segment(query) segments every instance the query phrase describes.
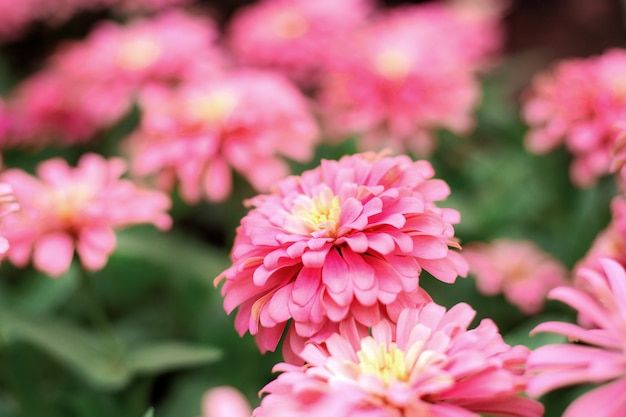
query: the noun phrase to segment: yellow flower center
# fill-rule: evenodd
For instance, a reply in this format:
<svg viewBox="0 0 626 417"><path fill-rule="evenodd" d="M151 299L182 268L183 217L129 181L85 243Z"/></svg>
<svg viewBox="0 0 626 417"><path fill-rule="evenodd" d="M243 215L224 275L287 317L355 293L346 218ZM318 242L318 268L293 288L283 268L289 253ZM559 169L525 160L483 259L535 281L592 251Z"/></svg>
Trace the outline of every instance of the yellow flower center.
<svg viewBox="0 0 626 417"><path fill-rule="evenodd" d="M294 220L300 230L293 230L306 233L324 232L322 237L336 237L339 224L341 209L339 197L333 194L331 188L324 188L318 196L311 198L307 196L300 196L295 203L290 218Z"/></svg>
<svg viewBox="0 0 626 417"><path fill-rule="evenodd" d="M286 10L277 14L274 19L274 28L275 32L279 37L287 39L294 39L303 36L308 31L309 27L308 23L305 18L295 11Z"/></svg>
<svg viewBox="0 0 626 417"><path fill-rule="evenodd" d="M117 55L117 63L119 67L131 71L140 71L151 65L157 60L161 53L161 46L148 36L135 36L122 44Z"/></svg>
<svg viewBox="0 0 626 417"><path fill-rule="evenodd" d="M66 223L71 223L75 222L83 209L94 197L93 191L90 187L83 185L79 185L61 190L59 189L50 191L49 196L49 201L52 207L52 211L56 214L57 218Z"/></svg>
<svg viewBox="0 0 626 417"><path fill-rule="evenodd" d="M359 361L358 366L363 373L375 374L379 376L383 382L387 385L394 381L399 381L408 382L410 374L410 369L407 364L405 352L397 348L396 344L392 343L387 346L386 344L378 344L371 338L365 338L362 342L361 349L357 354Z"/></svg>
<svg viewBox="0 0 626 417"><path fill-rule="evenodd" d="M189 115L194 121L203 121L212 124L222 122L229 116L236 106L237 102L236 98L231 92L221 90L223 91L216 91L209 94L195 97L190 100L188 109Z"/></svg>
<svg viewBox="0 0 626 417"><path fill-rule="evenodd" d="M404 78L409 74L411 67L411 63L409 57L401 51L390 49L383 51L376 56L374 62L375 70L382 76L391 80L400 80Z"/></svg>

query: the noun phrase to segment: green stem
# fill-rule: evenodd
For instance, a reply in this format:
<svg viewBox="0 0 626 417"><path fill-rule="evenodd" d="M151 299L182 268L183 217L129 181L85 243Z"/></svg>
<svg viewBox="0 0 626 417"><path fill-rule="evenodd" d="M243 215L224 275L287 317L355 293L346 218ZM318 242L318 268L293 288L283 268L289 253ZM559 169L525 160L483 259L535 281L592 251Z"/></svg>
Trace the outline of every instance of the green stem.
<svg viewBox="0 0 626 417"><path fill-rule="evenodd" d="M92 284L89 272L81 265L79 266L80 272L79 274L81 289L83 297L83 301L86 309L94 326L110 334L113 333L111 325L102 306L95 295Z"/></svg>

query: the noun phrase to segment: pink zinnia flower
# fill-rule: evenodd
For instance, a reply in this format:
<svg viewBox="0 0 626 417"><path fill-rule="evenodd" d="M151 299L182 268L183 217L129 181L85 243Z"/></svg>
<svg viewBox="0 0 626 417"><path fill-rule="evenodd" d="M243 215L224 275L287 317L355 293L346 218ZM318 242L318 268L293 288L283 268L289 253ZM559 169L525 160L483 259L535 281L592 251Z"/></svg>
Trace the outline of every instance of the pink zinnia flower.
<svg viewBox="0 0 626 417"><path fill-rule="evenodd" d="M468 68L469 62L458 53L456 44L444 42L448 35L445 25L438 27L435 19L430 21L430 9L424 5L394 9L383 15L365 29L356 33L336 55L324 76L318 98L323 121L330 136L341 139L360 134L359 145L363 150L379 150L387 147L399 151L409 150L419 155L428 155L434 147L433 131L443 128L458 133L466 133L473 128L474 121L472 112L478 101L479 91L477 80Z"/></svg>
<svg viewBox="0 0 626 417"><path fill-rule="evenodd" d="M269 72L251 71L231 72L211 83L192 83L183 85L179 90L157 89L146 91L141 100L142 122L140 129L130 138L128 145L133 171L138 176L155 175L161 187L171 188L175 181L179 182L181 195L186 202L195 203L204 195L211 201L222 201L230 195L232 187L231 170L237 171L259 191L268 191L270 186L290 173L288 165L279 155L302 162L311 160L318 135L318 129L303 95L285 79Z"/></svg>
<svg viewBox="0 0 626 417"><path fill-rule="evenodd" d="M15 144L38 145L54 142L68 145L92 139L96 133L111 127L121 120L130 110L138 90L153 83L170 85L177 84L184 80L198 78L210 78L221 72L222 58L216 45L217 31L211 19L171 11L149 18L137 19L124 26L108 21L101 23L84 39L62 44L41 71L28 78L18 86L9 101L10 110L15 120L12 140Z"/></svg>
<svg viewBox="0 0 626 417"><path fill-rule="evenodd" d="M250 417L252 413L251 406L241 392L232 387L226 386L220 386L208 390L204 395L202 399L202 417Z"/></svg>
<svg viewBox="0 0 626 417"><path fill-rule="evenodd" d="M616 123L626 120L626 50L613 49L601 55L585 59L569 59L555 64L551 70L537 75L524 100L523 117L530 126L530 130L526 137L526 147L534 153L546 153L562 143L575 156L570 171L571 178L576 185L584 187L593 185L598 177L609 173L611 165L611 155L616 137L614 130Z"/></svg>
<svg viewBox="0 0 626 417"><path fill-rule="evenodd" d="M603 271L600 260L603 258L610 258L626 266L626 196L622 195L616 195L611 202L611 220L608 226L597 235L586 255L575 265L575 271L584 268L592 268L598 271Z"/></svg>
<svg viewBox="0 0 626 417"><path fill-rule="evenodd" d="M459 222L459 213L455 210L438 208L434 203L450 194L445 181L432 179L435 171L427 161L414 162L406 156L388 157L378 154L369 153L343 157L340 161L323 160L320 167L278 182L273 193L254 197L247 202L253 209L241 221L231 255L234 264L219 276L215 282L224 281L225 309L229 313L239 306L235 326L242 336L247 330L255 336L262 351L274 350L290 318L290 348L296 349L294 340L300 338L322 341L341 322L352 317L365 326L371 326L383 316L397 317L398 306L413 306L428 299L418 286L420 274L423 269L445 282L453 283L458 275L465 275L467 266L459 253L452 251L449 247L459 248L452 225Z"/></svg>
<svg viewBox="0 0 626 417"><path fill-rule="evenodd" d="M63 159L51 159L43 162L37 167L38 179L19 169L9 169L0 174L0 181L11 185L21 206L20 212L7 217L0 224L0 234L8 239L11 246L7 254L8 259L17 266L25 266L32 257L34 267L53 276L60 276L69 268L75 249L83 266L89 270L97 270L104 267L116 244L114 229L142 223L151 223L162 229L170 227L171 219L165 212L170 206L170 199L162 192L138 188L132 182L119 178L125 170L124 162L118 158L107 159L95 154L87 154L81 158L76 168L71 168Z"/></svg>
<svg viewBox="0 0 626 417"><path fill-rule="evenodd" d="M480 243L469 244L465 247L463 254L469 265L469 273L475 276L478 290L483 294L491 296L503 293L508 302L516 306L526 314L534 314L539 312L543 307L546 295L551 288L566 284L567 270L561 263L543 251L532 242L528 241L518 241L506 239L497 239L490 244Z"/></svg>
<svg viewBox="0 0 626 417"><path fill-rule="evenodd" d="M567 336L581 344L560 344L543 346L532 352L528 360L528 370L535 375L530 378L528 385L529 394L538 396L564 386L585 383L608 383L581 396L568 407L562 417L576 417L593 415L599 417L623 417L626 413L626 276L622 266L607 257L600 261L603 268L602 272L592 269L580 269L578 288L560 287L550 291L550 298L562 301L579 312L579 324L559 322L545 322L536 327L533 332L550 332Z"/></svg>
<svg viewBox="0 0 626 417"><path fill-rule="evenodd" d="M228 39L230 48L238 61L245 65L273 69L281 72L293 80L308 86L315 84L322 69L331 58L330 50L356 27L360 26L372 9L371 0L264 0L240 9L233 18L228 29Z"/></svg>
<svg viewBox="0 0 626 417"><path fill-rule="evenodd" d="M495 324L486 318L474 329L467 329L476 314L468 304L458 304L449 310L434 303L429 303L418 309L406 309L401 312L397 324L384 320L374 324L370 333L363 334L353 322L347 322L323 344L308 343L301 354L307 364L299 366L284 363L276 365L274 369L283 373L262 390L267 394L253 415L257 417L303 417L327 414L339 417L389 417L412 416L447 417L477 417L482 413L494 416L539 417L543 414L543 406L536 401L519 396L525 389L524 363L529 352L524 346L512 347L504 343Z"/></svg>

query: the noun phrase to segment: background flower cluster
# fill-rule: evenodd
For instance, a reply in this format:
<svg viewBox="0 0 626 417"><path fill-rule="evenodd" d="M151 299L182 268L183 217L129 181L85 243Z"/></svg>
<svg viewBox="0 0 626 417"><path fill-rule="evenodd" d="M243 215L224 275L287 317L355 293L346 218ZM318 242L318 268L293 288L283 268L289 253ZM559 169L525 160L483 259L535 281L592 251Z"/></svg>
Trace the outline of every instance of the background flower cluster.
<svg viewBox="0 0 626 417"><path fill-rule="evenodd" d="M344 417L449 416L574 417L584 416L621 417L626 413L626 52L625 7L619 1L433 0L427 1L323 0L197 1L191 0L0 0L0 416L306 417L326 413Z"/></svg>

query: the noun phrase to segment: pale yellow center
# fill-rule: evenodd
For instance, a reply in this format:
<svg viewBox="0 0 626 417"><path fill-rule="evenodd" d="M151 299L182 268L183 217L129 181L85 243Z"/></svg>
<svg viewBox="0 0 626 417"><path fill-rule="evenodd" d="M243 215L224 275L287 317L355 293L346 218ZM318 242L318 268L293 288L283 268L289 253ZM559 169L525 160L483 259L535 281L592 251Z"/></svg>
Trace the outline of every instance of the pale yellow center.
<svg viewBox="0 0 626 417"><path fill-rule="evenodd" d="M384 50L375 57L374 65L377 72L384 77L393 80L399 80L405 78L409 73L411 69L411 62L408 56L401 51L390 49L388 50Z"/></svg>
<svg viewBox="0 0 626 417"><path fill-rule="evenodd" d="M289 39L294 39L303 36L308 31L309 27L308 23L305 18L295 11L282 11L275 16L273 28L274 28L276 35L282 38Z"/></svg>
<svg viewBox="0 0 626 417"><path fill-rule="evenodd" d="M376 342L370 338L365 338L362 343L362 349L357 354L359 361L358 366L363 373L375 374L379 376L383 382L387 385L394 381L399 381L408 382L410 375L410 370L407 366L405 352L397 348L396 344L392 343L388 346L385 344L376 345Z"/></svg>
<svg viewBox="0 0 626 417"><path fill-rule="evenodd" d="M292 219L304 228L303 232L313 233L323 231L325 237L336 237L339 224L341 209L339 197L334 195L330 188L325 188L318 196L311 198L303 196L296 200L292 212Z"/></svg>
<svg viewBox="0 0 626 417"><path fill-rule="evenodd" d="M136 36L123 43L118 52L117 57L117 64L122 68L131 71L140 71L152 65L159 57L161 53L161 46L148 36Z"/></svg>
<svg viewBox="0 0 626 417"><path fill-rule="evenodd" d="M215 92L205 95L192 98L189 103L189 116L196 121L202 121L210 123L218 123L227 119L235 107L237 102L236 98L232 93L225 91L215 91Z"/></svg>
<svg viewBox="0 0 626 417"><path fill-rule="evenodd" d="M54 190L49 193L49 201L52 207L52 211L56 214L57 218L64 222L69 223L76 221L81 212L94 197L93 189L87 186L81 185L61 190Z"/></svg>

